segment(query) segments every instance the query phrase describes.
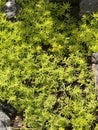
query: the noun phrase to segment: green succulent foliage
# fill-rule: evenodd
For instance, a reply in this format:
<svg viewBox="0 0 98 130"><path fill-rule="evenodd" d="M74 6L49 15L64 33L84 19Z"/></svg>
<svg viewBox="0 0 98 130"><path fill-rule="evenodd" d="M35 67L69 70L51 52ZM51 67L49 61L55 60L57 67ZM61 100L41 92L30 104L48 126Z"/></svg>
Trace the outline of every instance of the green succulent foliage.
<svg viewBox="0 0 98 130"><path fill-rule="evenodd" d="M97 30L98 23L97 13L90 16L84 16L81 22L78 23L75 19L70 16L70 5L67 3L53 3L47 0L20 0L22 1L17 0L17 1L21 7L21 9L16 17L19 20L13 24L10 20L6 20L4 12L0 12L0 77L0 100L6 100L16 108L19 112L23 111L24 115L24 124L23 129L29 129L26 127L30 127L33 130L91 130L94 125L96 118L94 114L97 104L95 93L93 77L92 71L88 65L88 56L90 56L92 52L97 52L98 49L97 44L98 35ZM2 7L5 1L0 0L0 6Z"/></svg>

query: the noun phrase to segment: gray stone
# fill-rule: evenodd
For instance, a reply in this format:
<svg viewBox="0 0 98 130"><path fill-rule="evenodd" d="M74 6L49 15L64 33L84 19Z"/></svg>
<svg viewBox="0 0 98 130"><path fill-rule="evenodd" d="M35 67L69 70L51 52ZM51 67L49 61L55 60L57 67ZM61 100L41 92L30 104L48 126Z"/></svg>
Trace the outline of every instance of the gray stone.
<svg viewBox="0 0 98 130"><path fill-rule="evenodd" d="M80 5L80 15L93 13L94 12L98 11L98 0L81 0Z"/></svg>
<svg viewBox="0 0 98 130"><path fill-rule="evenodd" d="M5 3L4 8L5 9L3 9L5 13L7 18L10 19L14 18L15 15L16 17L16 13L17 14L19 9L19 5L14 1L16 0L9 0Z"/></svg>
<svg viewBox="0 0 98 130"><path fill-rule="evenodd" d="M95 86L97 98L98 101L98 51L97 53L93 53L92 56L92 69L94 74Z"/></svg>
<svg viewBox="0 0 98 130"><path fill-rule="evenodd" d="M92 63L94 64L98 64L98 51L97 53L93 53L92 56Z"/></svg>
<svg viewBox="0 0 98 130"><path fill-rule="evenodd" d="M6 130L6 128L1 120L0 121L0 130Z"/></svg>
<svg viewBox="0 0 98 130"><path fill-rule="evenodd" d="M10 119L1 109L0 111L0 130L12 130L10 126Z"/></svg>
<svg viewBox="0 0 98 130"><path fill-rule="evenodd" d="M17 10L15 1L12 1L10 0L5 4L4 9L4 10L6 14L7 18L11 18L15 16Z"/></svg>

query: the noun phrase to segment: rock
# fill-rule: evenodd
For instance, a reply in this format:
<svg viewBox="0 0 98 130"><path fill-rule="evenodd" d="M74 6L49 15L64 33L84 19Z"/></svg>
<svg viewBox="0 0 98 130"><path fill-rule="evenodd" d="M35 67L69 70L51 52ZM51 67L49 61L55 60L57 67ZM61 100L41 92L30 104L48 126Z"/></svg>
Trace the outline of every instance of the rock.
<svg viewBox="0 0 98 130"><path fill-rule="evenodd" d="M94 74L95 86L97 98L98 101L98 51L97 53L93 53L92 56L92 69Z"/></svg>
<svg viewBox="0 0 98 130"><path fill-rule="evenodd" d="M80 5L80 15L93 13L94 12L98 11L98 0L81 0Z"/></svg>
<svg viewBox="0 0 98 130"><path fill-rule="evenodd" d="M1 120L0 121L0 130L6 130L6 128Z"/></svg>
<svg viewBox="0 0 98 130"><path fill-rule="evenodd" d="M0 130L12 130L10 126L10 119L1 109L0 111Z"/></svg>
<svg viewBox="0 0 98 130"><path fill-rule="evenodd" d="M12 21L13 22L17 21L16 20L16 18L15 17L19 10L19 5L14 1L16 0L8 0L5 4L3 9L6 15L6 18Z"/></svg>
<svg viewBox="0 0 98 130"><path fill-rule="evenodd" d="M12 130L10 126L13 126L13 121L15 118L17 114L17 112L15 108L10 104L7 103L7 101L1 101L0 99L0 130Z"/></svg>
<svg viewBox="0 0 98 130"><path fill-rule="evenodd" d="M17 112L15 108L11 105L7 103L7 101L2 102L0 99L0 110L2 110L8 117L12 119L13 118L16 116Z"/></svg>
<svg viewBox="0 0 98 130"><path fill-rule="evenodd" d="M98 64L98 51L97 53L93 53L92 56L92 64Z"/></svg>

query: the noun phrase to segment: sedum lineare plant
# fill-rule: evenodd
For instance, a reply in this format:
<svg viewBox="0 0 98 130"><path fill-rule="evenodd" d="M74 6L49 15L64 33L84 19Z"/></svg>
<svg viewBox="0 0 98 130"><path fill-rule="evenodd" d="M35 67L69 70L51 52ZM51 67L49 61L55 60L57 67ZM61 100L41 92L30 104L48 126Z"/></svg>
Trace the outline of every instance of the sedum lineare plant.
<svg viewBox="0 0 98 130"><path fill-rule="evenodd" d="M22 1L16 0L22 8L16 17L18 21L14 23L10 21L6 20L5 15L1 10L0 15L0 99L3 101L7 100L8 102L16 108L19 113L23 112L24 119L23 128L25 130L29 128L33 130L96 130L98 126L97 125L96 114L97 102L96 100L93 76L88 59L92 52L97 52L98 50L97 44L98 38L98 14L95 13L89 16L85 15L80 22L76 20L70 16L70 7L69 3L53 3L48 0L20 0ZM0 7L2 8L4 1L0 0Z"/></svg>

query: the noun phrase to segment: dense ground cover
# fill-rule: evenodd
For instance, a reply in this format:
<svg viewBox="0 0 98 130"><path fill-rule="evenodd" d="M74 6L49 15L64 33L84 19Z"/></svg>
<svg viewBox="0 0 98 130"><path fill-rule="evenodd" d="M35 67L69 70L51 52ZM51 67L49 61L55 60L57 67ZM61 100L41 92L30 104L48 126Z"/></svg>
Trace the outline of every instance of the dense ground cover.
<svg viewBox="0 0 98 130"><path fill-rule="evenodd" d="M70 5L67 3L53 3L46 0L20 0L22 1L16 0L22 8L17 16L18 21L14 23L6 20L4 13L0 12L0 100L6 100L16 108L18 112L23 112L24 120L24 129L29 126L33 130L92 130L97 129L97 121L96 117L97 109L97 103L95 94L95 90L93 76L90 64L89 58L93 52L98 52L98 14L93 14L89 16L83 16L81 21L76 20L70 16ZM5 1L0 0L1 8Z"/></svg>

